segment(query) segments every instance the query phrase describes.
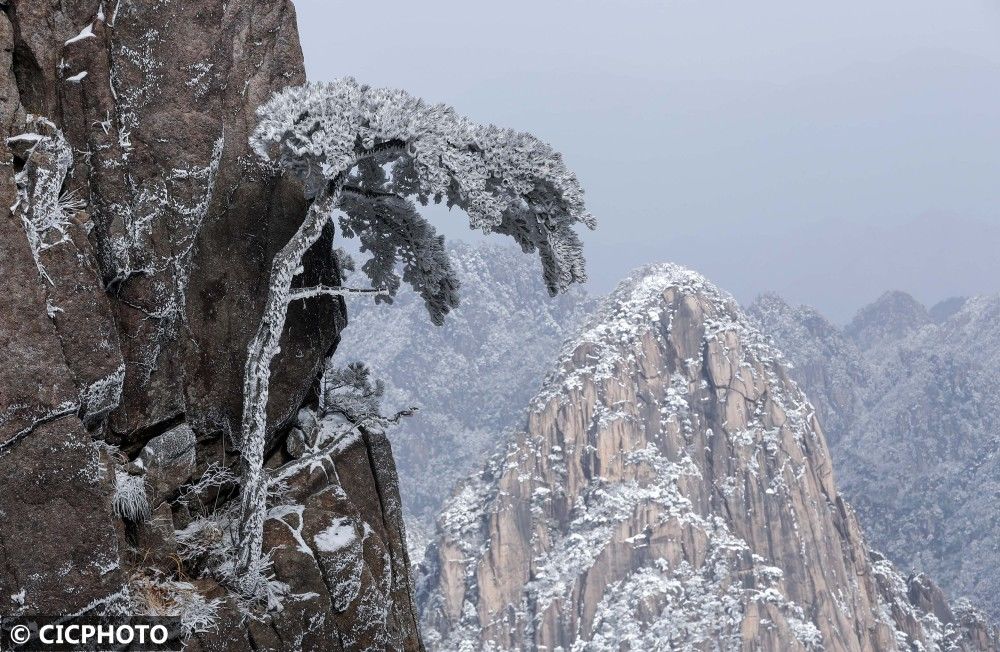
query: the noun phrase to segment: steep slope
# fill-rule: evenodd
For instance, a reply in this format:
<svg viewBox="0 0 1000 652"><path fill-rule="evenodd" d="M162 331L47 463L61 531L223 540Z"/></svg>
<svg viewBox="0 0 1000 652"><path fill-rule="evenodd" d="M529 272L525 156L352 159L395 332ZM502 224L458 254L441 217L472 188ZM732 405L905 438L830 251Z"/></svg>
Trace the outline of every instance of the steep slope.
<svg viewBox="0 0 1000 652"><path fill-rule="evenodd" d="M418 594L426 639L432 649L536 649L597 650L740 649L793 650L996 649L996 636L966 604L953 611L926 577L905 578L867 548L853 514L838 495L824 438L811 405L788 376L776 353L730 298L693 272L667 264L643 269L622 284L577 337L568 342L555 369L532 402L525 429L450 501L440 518L438 539L428 552Z"/></svg>
<svg viewBox="0 0 1000 652"><path fill-rule="evenodd" d="M830 448L836 451L838 441L843 434L849 432L853 419L864 410L864 404L871 392L872 372L856 343L839 328L827 321L820 313L806 306L794 308L775 295L765 295L758 298L747 310L749 316L757 322L761 331L774 339L792 370L792 376L806 391L820 418Z"/></svg>
<svg viewBox="0 0 1000 652"><path fill-rule="evenodd" d="M934 310L939 323L928 323L919 304L894 292L892 303L909 307L906 311L885 310L885 299L861 311L853 323L871 322L874 315L881 314L881 328L853 328L844 333L827 323L820 329L808 329L804 324L819 319L809 308L791 309L774 297L759 300L750 310L793 362L792 376L814 397L822 418L831 408L842 409L830 438L840 486L857 512L871 543L900 565L926 571L953 595L967 596L995 617L1000 615L1000 575L996 564L1000 525L995 505L1000 483L1000 461L995 453L1000 445L1000 410L994 398L1000 390L995 371L1000 360L1000 297L976 297ZM846 363L867 370L862 376L843 376L840 372ZM861 398L850 403L837 403L837 397L848 393ZM828 377L841 377L845 383L835 387L823 380ZM858 344L853 348L848 332Z"/></svg>
<svg viewBox="0 0 1000 652"><path fill-rule="evenodd" d="M182 616L193 649L357 649L366 645L420 648L389 442L375 431L315 453L326 474L290 473L298 466L281 451L285 434L302 407L310 405L317 375L346 321L343 303L326 298L293 305L273 370L268 411L270 467L288 471L280 506L299 514L299 527L318 532L344 522L364 533L364 545L323 551L311 540L312 560L282 565L288 541L271 536L276 587L310 585L280 612L241 604L220 579L195 566L190 527L225 524L235 490L246 348L262 312L272 257L300 224L307 208L301 188L262 166L247 145L257 106L278 89L305 81L293 6L289 0L163 0L144 2L6 0L0 4L0 293L5 296L0 335L0 618L122 612ZM304 261L306 282L338 283L339 269L321 254ZM358 570L359 591L332 601L338 568ZM374 595L384 607L376 614L359 612ZM290 521L280 510L267 526L273 531ZM210 531L215 544L224 539L221 529Z"/></svg>
<svg viewBox="0 0 1000 652"><path fill-rule="evenodd" d="M884 294L874 302L862 308L845 329L845 333L866 351L892 343L913 332L932 321L931 317L926 308L910 295L900 291L891 291Z"/></svg>
<svg viewBox="0 0 1000 652"><path fill-rule="evenodd" d="M433 532L433 521L453 485L474 471L497 445L498 434L520 426L527 405L566 337L593 305L580 287L552 299L547 294L536 259L511 246L480 244L473 246L458 242L449 246L449 255L461 283L462 303L439 328L430 322L420 297L411 292L402 293L390 307L362 299L349 303L352 325L344 332L335 357L342 363L365 361L386 384L386 405L394 411L416 405L420 410L392 432L412 547L421 553L427 536Z"/></svg>

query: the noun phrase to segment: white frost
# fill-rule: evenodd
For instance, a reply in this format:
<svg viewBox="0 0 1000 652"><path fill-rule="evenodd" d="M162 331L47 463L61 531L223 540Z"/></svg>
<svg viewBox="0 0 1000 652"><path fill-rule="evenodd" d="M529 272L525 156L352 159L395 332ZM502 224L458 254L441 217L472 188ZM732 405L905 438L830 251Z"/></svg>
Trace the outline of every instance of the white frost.
<svg viewBox="0 0 1000 652"><path fill-rule="evenodd" d="M88 24L78 35L66 41L64 45L67 46L80 41L90 38L95 38L95 35L93 31L93 24Z"/></svg>
<svg viewBox="0 0 1000 652"><path fill-rule="evenodd" d="M113 501L114 512L120 516L134 522L144 521L150 514L150 507L146 491L144 477L131 475L121 469L116 469L115 476L115 491Z"/></svg>
<svg viewBox="0 0 1000 652"><path fill-rule="evenodd" d="M314 541L318 550L324 552L335 552L350 545L356 539L356 535L354 527L350 519L342 518L335 521L327 528L314 537Z"/></svg>

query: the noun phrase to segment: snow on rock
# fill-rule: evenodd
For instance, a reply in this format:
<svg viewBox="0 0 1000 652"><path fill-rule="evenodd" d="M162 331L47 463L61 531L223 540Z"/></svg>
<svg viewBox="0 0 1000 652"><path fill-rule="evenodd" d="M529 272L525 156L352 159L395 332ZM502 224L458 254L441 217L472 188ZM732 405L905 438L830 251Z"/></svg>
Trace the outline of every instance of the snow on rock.
<svg viewBox="0 0 1000 652"><path fill-rule="evenodd" d="M64 182L73 162L72 150L63 133L48 119L29 115L26 119L26 125L31 131L7 139L7 144L15 149L30 145L21 155L28 161L23 169L13 177L18 189L17 201L11 208L12 212L19 215L40 274L52 283L44 268L41 256L43 251L69 241L68 231L73 205L68 205L62 192Z"/></svg>
<svg viewBox="0 0 1000 652"><path fill-rule="evenodd" d="M312 614L314 625L307 638L322 649L324 637L334 637L347 649L412 649L417 638L416 623L406 611L410 608L409 559L406 553L399 498L387 439L383 433L371 431L331 414L314 422L318 435L312 447L300 458L294 458L271 472L277 504L269 510L264 530L264 546L276 581L284 585L279 599L284 619L298 619L298 614ZM302 411L298 425L316 419L312 411Z"/></svg>
<svg viewBox="0 0 1000 652"><path fill-rule="evenodd" d="M952 596L966 596L994 617L1000 616L1000 568L997 563L996 543L1000 538L1000 523L995 519L1000 460L995 453L1000 435L1000 382L995 371L1000 365L1000 297L988 296L948 300L929 310L907 294L892 291L861 310L847 327L839 328L808 307L792 308L776 297L759 298L748 311L783 350L792 366L791 376L808 392L827 431L839 486L856 511L871 544L900 566L928 573Z"/></svg>
<svg viewBox="0 0 1000 652"><path fill-rule="evenodd" d="M363 360L385 384L385 400L389 412L416 406L420 409L390 432L399 473L413 557L419 557L434 528L434 520L454 485L476 469L500 442L500 433L521 426L526 406L563 342L595 302L578 286L554 298L548 297L537 260L515 247L489 243L473 245L451 241L447 252L461 285L462 301L440 328L431 323L418 294L402 290L391 305L374 304L369 298L349 298L350 324L344 331L334 359L342 364Z"/></svg>
<svg viewBox="0 0 1000 652"><path fill-rule="evenodd" d="M85 422L92 423L98 422L119 404L121 397L125 374L125 366L122 364L110 374L92 383L81 392L81 401L85 414Z"/></svg>
<svg viewBox="0 0 1000 652"><path fill-rule="evenodd" d="M696 273L672 264L644 267L620 285L578 335L567 342L554 369L530 405L526 427L454 496L439 517L437 538L429 549L417 584L426 644L433 650L499 649L628 650L772 649L793 650L993 649L995 635L976 614L965 621L951 614L928 615L926 606L897 584L880 582L852 511L838 495L823 434L811 404L791 380L779 354L730 297Z"/></svg>
<svg viewBox="0 0 1000 652"><path fill-rule="evenodd" d="M354 524L348 519L339 519L317 535L314 539L317 549L322 552L335 552L349 545L357 539Z"/></svg>
<svg viewBox="0 0 1000 652"><path fill-rule="evenodd" d="M80 33L72 38L65 41L64 45L67 46L89 38L96 38L93 29L93 24L91 23L86 26Z"/></svg>

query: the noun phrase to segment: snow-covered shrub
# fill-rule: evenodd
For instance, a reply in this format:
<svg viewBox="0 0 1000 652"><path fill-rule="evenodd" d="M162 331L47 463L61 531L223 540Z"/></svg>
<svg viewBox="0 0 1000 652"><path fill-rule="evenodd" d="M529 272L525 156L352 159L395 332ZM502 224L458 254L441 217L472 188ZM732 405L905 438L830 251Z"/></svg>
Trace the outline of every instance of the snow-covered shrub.
<svg viewBox="0 0 1000 652"><path fill-rule="evenodd" d="M235 487L240 483L237 475L227 467L217 462L210 462L198 480L184 485L179 490L176 497L172 500L172 504L192 509L196 506L205 507L203 501L207 496L212 495L227 487Z"/></svg>
<svg viewBox="0 0 1000 652"><path fill-rule="evenodd" d="M147 495L144 476L132 475L121 469L115 469L115 490L113 500L113 507L116 514L121 517L137 523L146 520L150 514L150 506Z"/></svg>

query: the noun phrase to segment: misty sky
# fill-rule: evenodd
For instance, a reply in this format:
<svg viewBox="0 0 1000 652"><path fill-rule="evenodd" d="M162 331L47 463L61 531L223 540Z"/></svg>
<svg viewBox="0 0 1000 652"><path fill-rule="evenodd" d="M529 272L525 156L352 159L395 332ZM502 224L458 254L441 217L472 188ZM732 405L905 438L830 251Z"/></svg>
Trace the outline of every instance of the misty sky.
<svg viewBox="0 0 1000 652"><path fill-rule="evenodd" d="M696 268L744 301L763 291L776 291L792 301L814 305L839 322L887 289L904 289L928 303L953 295L1000 292L1000 3L984 0L842 0L836 3L605 0L575 1L508 0L502 3L296 0L308 76L315 81L350 75L374 85L402 87L429 100L447 102L474 119L533 132L563 152L587 189L588 205L600 222L599 230L584 235L593 291L606 292L630 269L644 262L675 261ZM436 226L451 238L474 239L461 212L433 214Z"/></svg>

